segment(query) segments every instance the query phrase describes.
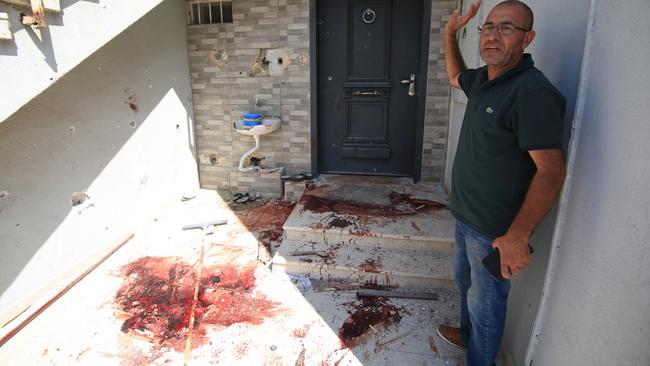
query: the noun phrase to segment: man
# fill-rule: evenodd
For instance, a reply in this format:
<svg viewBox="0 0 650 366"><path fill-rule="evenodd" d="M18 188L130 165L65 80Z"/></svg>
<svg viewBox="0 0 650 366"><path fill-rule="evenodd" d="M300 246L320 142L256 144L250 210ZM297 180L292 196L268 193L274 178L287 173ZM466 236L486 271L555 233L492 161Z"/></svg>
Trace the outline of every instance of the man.
<svg viewBox="0 0 650 366"><path fill-rule="evenodd" d="M523 52L534 39L532 10L522 2L510 0L501 2L491 10L484 23L480 28L480 56L487 66L467 70L459 50L456 33L475 16L481 4L480 0L471 5L467 14L460 16L458 10L454 11L445 27L445 59L450 85L463 90L469 97L452 172L451 211L457 220L454 276L461 295L461 328L440 325L437 332L443 339L467 350L467 365L493 365L499 349L504 328L511 275L517 274L532 261L528 244L531 233L557 200L565 175L562 147L565 100L538 69L534 67L532 56ZM500 252L502 280L494 279L482 264L482 259L492 252L494 247Z"/></svg>

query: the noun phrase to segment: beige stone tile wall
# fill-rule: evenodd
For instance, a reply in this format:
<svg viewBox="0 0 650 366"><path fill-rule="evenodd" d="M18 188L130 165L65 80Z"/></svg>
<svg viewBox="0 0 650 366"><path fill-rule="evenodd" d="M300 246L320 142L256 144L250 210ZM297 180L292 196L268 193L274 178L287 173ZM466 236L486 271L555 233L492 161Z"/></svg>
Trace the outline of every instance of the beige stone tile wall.
<svg viewBox="0 0 650 366"><path fill-rule="evenodd" d="M447 80L444 56L444 45L443 32L444 26L452 10L457 7L457 0L438 1L433 0L432 5L430 38L429 47L428 77L423 150L422 181L440 183L444 178L445 160L449 118L449 107L450 87Z"/></svg>

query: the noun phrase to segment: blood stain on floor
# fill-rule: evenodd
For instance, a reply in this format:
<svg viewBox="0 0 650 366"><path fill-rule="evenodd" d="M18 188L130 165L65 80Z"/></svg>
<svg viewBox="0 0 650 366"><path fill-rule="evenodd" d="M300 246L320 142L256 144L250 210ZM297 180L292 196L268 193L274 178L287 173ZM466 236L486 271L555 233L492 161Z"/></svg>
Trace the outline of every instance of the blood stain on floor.
<svg viewBox="0 0 650 366"><path fill-rule="evenodd" d="M157 347L169 347L181 352L184 348L188 329L197 273L194 267L177 257L143 257L121 267L119 273L125 280L115 296L114 302L119 311L119 318L124 320L121 329L124 333L128 333L147 340ZM255 268L239 268L231 266L207 266L203 268L195 314L194 330L192 336L192 346L196 347L205 344L206 326L221 326L226 327L238 323L260 324L266 319L277 315L280 310L279 304L267 299L262 295L255 294Z"/></svg>
<svg viewBox="0 0 650 366"><path fill-rule="evenodd" d="M412 215L424 212L432 212L447 208L447 205L439 202L423 199L417 199L413 198L408 194L401 194L393 191L390 195L391 206L387 206L371 204L366 202L359 202L352 200L334 199L312 194L307 190L300 200L305 210L317 213L332 212L341 214L354 215L358 217L364 217L373 216L389 218L393 218L401 216Z"/></svg>
<svg viewBox="0 0 650 366"><path fill-rule="evenodd" d="M367 258L359 267L359 269L364 272L373 273L380 273L382 268L381 264L382 260L381 258Z"/></svg>
<svg viewBox="0 0 650 366"><path fill-rule="evenodd" d="M293 210L295 203L289 201L279 200L266 202L262 201L244 205L236 205L231 208L245 227L251 232L256 233L258 239L266 249L270 252L271 243L281 241L283 234L283 225Z"/></svg>
<svg viewBox="0 0 650 366"><path fill-rule="evenodd" d="M438 349L434 341L434 338L432 336L428 336L428 340L430 347L431 351L435 353L438 353Z"/></svg>
<svg viewBox="0 0 650 366"><path fill-rule="evenodd" d="M401 319L398 309L394 306L387 303L387 298L377 297L360 297L358 301L352 304L353 310L349 317L346 318L339 332L339 338L343 346L350 348L354 348L363 342L375 332L377 332L399 322Z"/></svg>
<svg viewBox="0 0 650 366"><path fill-rule="evenodd" d="M353 223L348 220L338 217L336 217L328 223L327 227L330 228L334 228L332 227L339 228L343 228L348 227L353 225Z"/></svg>

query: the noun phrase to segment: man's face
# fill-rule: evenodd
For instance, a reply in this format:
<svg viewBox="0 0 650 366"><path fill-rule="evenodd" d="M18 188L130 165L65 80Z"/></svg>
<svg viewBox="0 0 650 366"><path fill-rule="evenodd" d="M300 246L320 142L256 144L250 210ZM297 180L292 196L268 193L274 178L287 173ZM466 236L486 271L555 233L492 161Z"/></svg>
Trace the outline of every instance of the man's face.
<svg viewBox="0 0 650 366"><path fill-rule="evenodd" d="M518 63L522 55L524 50L532 40L534 36L534 32L527 32L517 29L511 34L506 35L502 35L495 29L489 34L480 34L480 54L483 61L489 66L500 68L510 68ZM507 5L502 5L494 8L489 14L484 25L492 25L497 26L503 24L526 29L528 26L524 11L519 6Z"/></svg>

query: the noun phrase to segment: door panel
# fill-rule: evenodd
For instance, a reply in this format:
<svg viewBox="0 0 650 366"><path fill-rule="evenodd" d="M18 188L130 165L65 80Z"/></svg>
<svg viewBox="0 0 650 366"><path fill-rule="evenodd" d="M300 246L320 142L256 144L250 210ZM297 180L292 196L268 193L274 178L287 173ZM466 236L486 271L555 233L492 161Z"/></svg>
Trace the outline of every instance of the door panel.
<svg viewBox="0 0 650 366"><path fill-rule="evenodd" d="M317 3L318 81L318 160L320 173L349 173L412 176L415 156L418 98L414 95L409 95L410 75L418 75L420 56L423 5L421 0L322 0Z"/></svg>

